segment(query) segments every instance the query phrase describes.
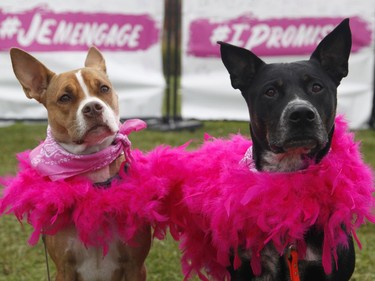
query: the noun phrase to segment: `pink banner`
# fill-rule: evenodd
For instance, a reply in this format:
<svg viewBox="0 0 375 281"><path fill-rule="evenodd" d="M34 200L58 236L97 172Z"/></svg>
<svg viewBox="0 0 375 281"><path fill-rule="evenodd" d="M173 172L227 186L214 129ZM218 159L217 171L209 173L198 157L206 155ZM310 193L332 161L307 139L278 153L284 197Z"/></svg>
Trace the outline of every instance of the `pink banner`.
<svg viewBox="0 0 375 281"><path fill-rule="evenodd" d="M189 28L190 37L189 39L187 53L192 56L201 57L219 56L219 50L216 41L224 41L251 50L259 56L305 55L310 53L315 49L317 45L343 18L284 18L260 20L254 17L242 16L231 20L219 22L213 22L208 19L199 19L191 22ZM355 52L371 44L372 34L369 24L358 17L352 17L350 23L353 35L353 44L352 51Z"/></svg>
<svg viewBox="0 0 375 281"><path fill-rule="evenodd" d="M147 50L153 45L158 42L160 31L155 20L148 14L137 15L100 13L77 12L77 13L70 12L56 13L44 7L40 7L35 9L19 13L6 13L0 9L0 50L6 51L13 47L18 47L28 51L38 52L39 51L45 52L52 51L86 51L89 46L94 45L102 50L117 51L134 51Z"/></svg>

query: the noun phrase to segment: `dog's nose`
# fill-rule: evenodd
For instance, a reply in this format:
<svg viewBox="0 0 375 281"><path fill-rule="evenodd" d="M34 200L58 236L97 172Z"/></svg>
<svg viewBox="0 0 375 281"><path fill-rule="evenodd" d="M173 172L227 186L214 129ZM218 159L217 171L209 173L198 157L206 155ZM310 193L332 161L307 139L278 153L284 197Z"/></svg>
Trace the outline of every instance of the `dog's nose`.
<svg viewBox="0 0 375 281"><path fill-rule="evenodd" d="M298 105L294 107L293 107L290 111L288 119L291 123L297 123L306 124L314 122L316 118L316 115L314 111L309 107L305 105Z"/></svg>
<svg viewBox="0 0 375 281"><path fill-rule="evenodd" d="M94 101L88 103L83 107L82 112L85 115L83 116L91 117L95 117L101 115L103 111L104 110L102 105L99 103Z"/></svg>

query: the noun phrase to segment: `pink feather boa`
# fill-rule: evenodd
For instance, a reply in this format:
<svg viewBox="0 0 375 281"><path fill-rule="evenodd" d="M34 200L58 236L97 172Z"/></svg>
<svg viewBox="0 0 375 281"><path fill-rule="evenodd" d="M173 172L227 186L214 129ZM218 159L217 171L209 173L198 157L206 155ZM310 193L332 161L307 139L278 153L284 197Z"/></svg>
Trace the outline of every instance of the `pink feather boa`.
<svg viewBox="0 0 375 281"><path fill-rule="evenodd" d="M105 189L94 187L88 179L80 177L74 177L69 179L54 181L42 176L30 165L29 156L29 151L18 154L19 166L19 171L16 177L2 179L2 184L6 187L0 202L0 215L6 213L13 213L20 221L26 218L28 223L33 226L34 230L28 242L32 245L37 243L41 234L48 234L52 235L64 228L73 224L77 230L81 241L88 246L102 247L105 253L112 239L119 237L124 241L131 243L138 230L142 229L146 225L152 225L154 229L154 235L161 239L166 231L161 229L166 227L167 219L162 203L168 192L163 186L168 186L162 178L150 177L152 166L140 151L133 151L132 156L137 164L132 165L128 173L120 172L120 178L112 182L110 187Z"/></svg>
<svg viewBox="0 0 375 281"><path fill-rule="evenodd" d="M313 225L324 232L323 259L322 261L326 274L332 271L332 257L337 260L336 250L339 245L347 246L347 236L342 226L358 240L354 231L367 220L375 223L374 210L375 203L372 171L362 160L358 146L354 141L353 134L347 132L347 127L342 118L337 117L331 151L320 163L302 171L290 173L274 173L250 171L246 165L239 163L250 145L250 141L238 135L226 140L217 139L206 141L200 149L180 156L179 163L185 163L185 177L179 199L175 198L175 204L170 215L172 236L181 241L180 247L183 252L182 263L186 280L195 272L203 280L209 280L204 276L204 271L216 280L224 280L228 275L226 267L230 265L229 256L235 254L234 266L239 267L241 262L237 252L238 247L242 247L252 252L251 266L255 274L261 274L260 253L267 243L272 242L281 255L291 243L296 244L302 256L305 250L304 235Z"/></svg>
<svg viewBox="0 0 375 281"><path fill-rule="evenodd" d="M303 234L313 225L324 231L323 264L326 272L331 272L331 255L335 257L337 245L346 245L347 241L342 225L355 236L355 230L367 220L375 222L373 211L375 205L372 172L362 161L359 149L342 118L337 118L331 152L317 165L312 165L306 170L293 173L270 173L250 171L247 166L239 164L251 142L238 134L229 140L217 139L208 140L196 151L186 151L184 146L178 148L158 147L145 155L136 150L132 152L133 160L128 174L120 173L120 178L107 189L97 189L87 180L79 177L53 182L41 176L30 166L28 152L19 153L19 173L14 177L2 181L6 188L0 201L0 214L12 213L20 220L26 219L35 228L28 242L35 244L42 233L53 234L69 225L75 225L82 242L89 246L107 247L115 235L130 243L139 229L152 224L156 238L163 238L168 226L174 238L181 241L183 271L187 279L196 272L202 280L206 280L205 272L218 280L223 280L227 273L230 254L240 246L253 252L251 264L255 273L260 273L260 252L266 243L272 241L281 254L289 243L296 243L300 251L304 250ZM240 266L240 260L235 252L235 266Z"/></svg>

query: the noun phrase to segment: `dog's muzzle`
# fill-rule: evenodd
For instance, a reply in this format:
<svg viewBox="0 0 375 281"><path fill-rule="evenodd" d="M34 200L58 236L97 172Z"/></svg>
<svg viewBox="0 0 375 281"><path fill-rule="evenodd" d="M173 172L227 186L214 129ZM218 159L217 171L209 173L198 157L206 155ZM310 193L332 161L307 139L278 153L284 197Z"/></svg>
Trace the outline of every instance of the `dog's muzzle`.
<svg viewBox="0 0 375 281"><path fill-rule="evenodd" d="M302 153L308 153L313 150L323 148L326 144L328 140L328 134L326 131L321 118L318 112L308 101L298 100L289 103L282 113L281 117L276 129L270 131L274 131L275 133L269 135L269 142L271 150L276 153L280 153L295 150L301 150Z"/></svg>

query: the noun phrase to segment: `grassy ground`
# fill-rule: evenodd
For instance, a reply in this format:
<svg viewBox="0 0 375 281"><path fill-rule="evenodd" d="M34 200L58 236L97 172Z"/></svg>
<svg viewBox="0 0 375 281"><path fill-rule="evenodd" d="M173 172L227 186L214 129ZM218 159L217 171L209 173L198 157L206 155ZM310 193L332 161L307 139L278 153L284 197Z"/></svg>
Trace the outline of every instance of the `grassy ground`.
<svg viewBox="0 0 375 281"><path fill-rule="evenodd" d="M0 219L0 281L36 281L47 280L43 247L41 243L34 247L29 247L26 242L31 228L25 223L22 227L13 216L5 216ZM205 122L204 127L193 132L186 131L176 132L158 132L146 130L130 136L134 147L144 150L150 150L156 145L164 143L172 145L180 145L193 138L193 147L200 143L205 131L213 136L226 136L231 133L241 132L246 135L248 134L248 125L244 122ZM45 137L45 124L31 125L16 124L9 127L0 128L0 175L16 173L16 166L15 153L34 147ZM169 238L163 241L154 241L152 249L147 261L149 281L175 281L183 279L180 268L179 261L180 254L177 246L173 239ZM368 225L361 228L358 235L363 245L363 251L357 250L357 261L356 272L351 281L370 281L375 280L375 271L373 264L375 257L375 225ZM375 167L375 131L361 131L357 133L357 138L362 141L362 149L366 161Z"/></svg>

